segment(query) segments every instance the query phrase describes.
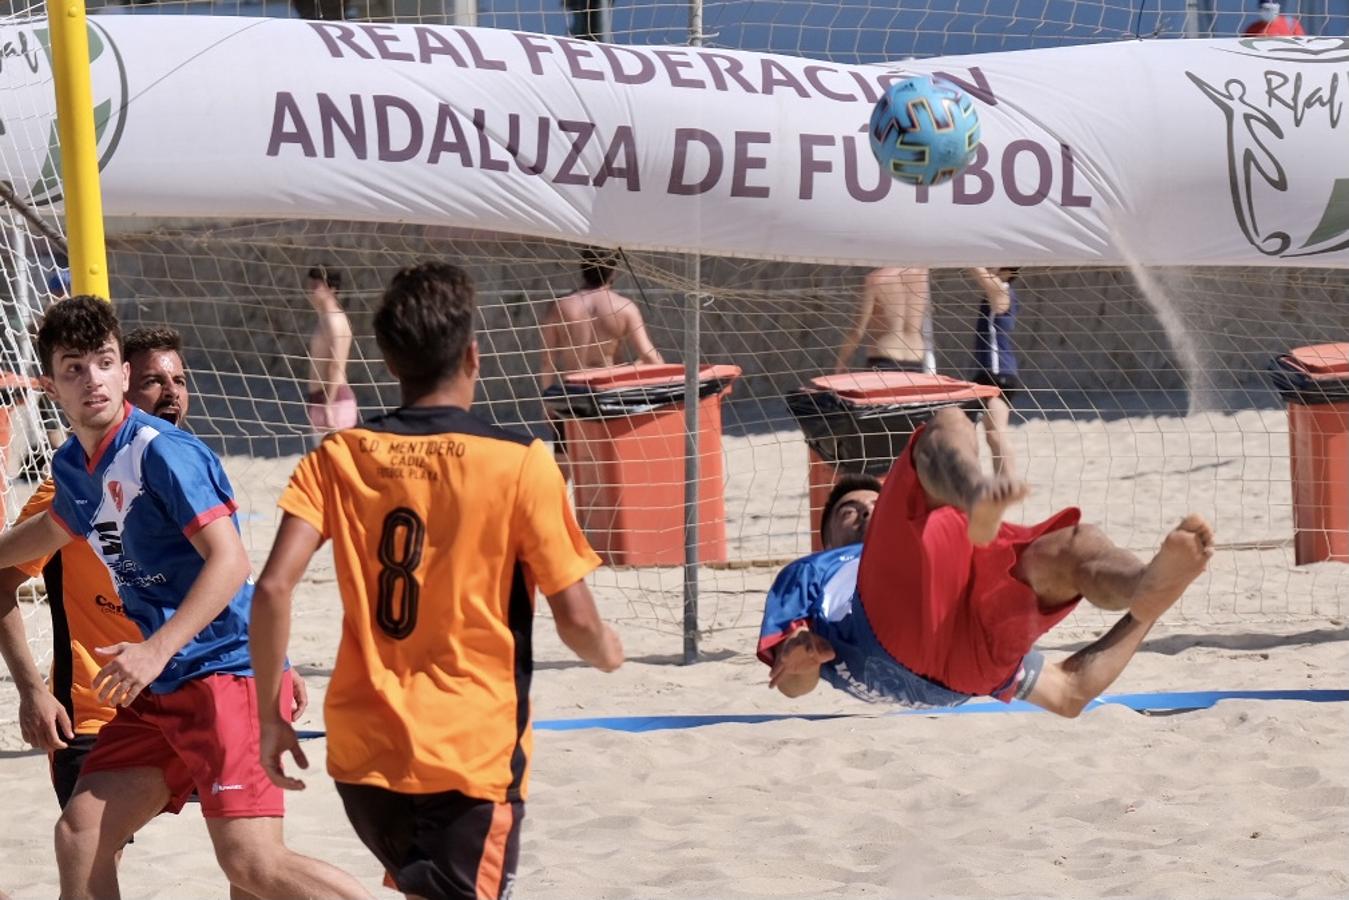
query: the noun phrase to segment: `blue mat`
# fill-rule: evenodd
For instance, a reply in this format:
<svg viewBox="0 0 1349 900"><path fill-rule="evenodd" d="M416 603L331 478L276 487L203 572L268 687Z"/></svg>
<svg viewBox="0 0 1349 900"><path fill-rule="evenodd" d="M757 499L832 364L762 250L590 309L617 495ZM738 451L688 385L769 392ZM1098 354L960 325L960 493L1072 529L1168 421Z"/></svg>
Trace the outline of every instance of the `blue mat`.
<svg viewBox="0 0 1349 900"><path fill-rule="evenodd" d="M1142 714L1175 713L1206 709L1223 700L1277 700L1321 703L1349 701L1349 690L1268 690L1134 693L1102 696L1089 704L1087 711L1107 705L1118 705ZM535 729L545 731L571 731L587 729L601 729L631 733L681 729L723 724L755 724L788 720L819 721L849 718L872 718L877 716L855 713L825 713L821 714L733 714L711 715L624 716L539 720L534 722ZM1040 708L1024 701L1016 701L1006 704L991 700L981 700L950 708L928 709L894 709L878 714L882 716L940 716L1006 713L1043 713ZM302 739L323 737L322 731L301 731L298 736Z"/></svg>

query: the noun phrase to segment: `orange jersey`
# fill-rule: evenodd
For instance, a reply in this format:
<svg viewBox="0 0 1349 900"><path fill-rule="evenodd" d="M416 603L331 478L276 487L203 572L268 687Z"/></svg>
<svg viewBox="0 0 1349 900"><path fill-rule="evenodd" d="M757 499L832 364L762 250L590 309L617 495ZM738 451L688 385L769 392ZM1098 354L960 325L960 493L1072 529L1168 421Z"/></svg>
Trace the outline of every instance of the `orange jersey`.
<svg viewBox="0 0 1349 900"><path fill-rule="evenodd" d="M116 714L116 708L105 705L98 699L92 687L93 678L105 663L92 650L121 642L140 642L143 637L137 625L126 615L107 569L85 540L74 540L48 559L36 560L18 567L31 577L43 574L53 623L53 661L49 683L52 692L65 707L78 734L95 734ZM50 506L55 493L53 482L49 478L34 493L22 509L18 521L24 521L43 512Z"/></svg>
<svg viewBox="0 0 1349 900"><path fill-rule="evenodd" d="M575 523L560 470L542 442L489 425L466 411L451 407L410 407L331 435L300 462L279 502L285 512L302 519L331 541L344 614L342 637L325 705L329 772L335 780L418 795L453 790L497 803L525 798L532 741L528 693L532 671L532 632L535 586L549 596L579 581L600 564Z"/></svg>

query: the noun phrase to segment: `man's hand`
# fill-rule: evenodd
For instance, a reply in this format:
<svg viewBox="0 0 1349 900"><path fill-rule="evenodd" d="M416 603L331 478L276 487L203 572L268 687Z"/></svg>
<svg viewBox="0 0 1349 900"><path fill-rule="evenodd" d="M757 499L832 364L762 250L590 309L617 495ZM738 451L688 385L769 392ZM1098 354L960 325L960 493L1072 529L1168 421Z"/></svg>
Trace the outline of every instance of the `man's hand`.
<svg viewBox="0 0 1349 900"><path fill-rule="evenodd" d="M74 733L68 714L62 705L46 688L41 688L21 693L19 708L19 718L22 738L31 745L46 752L63 749L69 745L64 741L73 739Z"/></svg>
<svg viewBox="0 0 1349 900"><path fill-rule="evenodd" d="M100 701L108 705L127 706L161 674L169 659L151 641L141 643L123 642L108 647L94 648L97 655L112 658L93 678L92 684Z"/></svg>
<svg viewBox="0 0 1349 900"><path fill-rule="evenodd" d="M836 655L829 641L805 628L801 628L795 632L782 643L770 671L769 688L777 688L784 678L789 678L793 676L817 674L821 665L834 659Z"/></svg>
<svg viewBox="0 0 1349 900"><path fill-rule="evenodd" d="M260 725L260 753L262 767L273 784L285 790L299 791L305 789L305 782L286 775L283 768L283 755L289 751L300 769L308 769L308 761L300 746L296 733L292 726L273 716L270 720L264 719Z"/></svg>
<svg viewBox="0 0 1349 900"><path fill-rule="evenodd" d="M292 666L291 673L292 701L291 722L297 721L308 708L308 694L307 687L303 679Z"/></svg>

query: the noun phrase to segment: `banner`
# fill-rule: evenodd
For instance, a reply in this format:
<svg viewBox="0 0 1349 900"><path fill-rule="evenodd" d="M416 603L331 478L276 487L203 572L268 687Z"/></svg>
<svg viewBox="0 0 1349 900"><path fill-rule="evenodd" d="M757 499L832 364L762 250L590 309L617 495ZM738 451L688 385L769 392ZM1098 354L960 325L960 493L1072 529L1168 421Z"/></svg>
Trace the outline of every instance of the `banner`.
<svg viewBox="0 0 1349 900"><path fill-rule="evenodd" d="M791 57L703 48L618 46L491 29L214 17L92 17L90 25L105 212L111 216L331 218L444 225L628 247L865 265L1141 264L1349 266L1349 38L1138 41L923 60L888 66L845 66ZM939 73L973 95L981 118L984 143L974 164L949 184L926 190L895 182L874 162L865 131L871 108L885 86L912 73ZM37 205L60 202L51 78L44 23L0 26L0 175Z"/></svg>

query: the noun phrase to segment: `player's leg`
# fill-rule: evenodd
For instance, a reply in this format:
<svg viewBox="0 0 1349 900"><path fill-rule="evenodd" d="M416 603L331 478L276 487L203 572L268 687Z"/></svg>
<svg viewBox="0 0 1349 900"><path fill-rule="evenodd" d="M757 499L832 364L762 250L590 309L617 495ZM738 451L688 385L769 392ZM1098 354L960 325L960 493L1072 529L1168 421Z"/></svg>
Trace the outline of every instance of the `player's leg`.
<svg viewBox="0 0 1349 900"><path fill-rule="evenodd" d="M1154 620L1177 600L1186 587L1201 573L1212 551L1214 537L1211 527L1199 515L1191 514L1167 535L1153 559L1146 563L1130 552L1115 545L1099 527L1082 524L1055 531L1038 538L1021 553L1016 574L1032 588L1043 603L1050 605L1065 603L1081 595L1098 607L1110 610L1135 612L1136 616Z"/></svg>
<svg viewBox="0 0 1349 900"><path fill-rule="evenodd" d="M1005 508L1026 497L1026 485L1009 474L989 478L980 469L976 428L962 410L952 407L938 410L929 420L914 449L913 458L919 481L932 506L950 505L965 511L969 520L969 539L976 544L984 544L995 539Z"/></svg>
<svg viewBox="0 0 1349 900"><path fill-rule="evenodd" d="M984 422L985 438L990 451L994 476L1009 475L1015 472L1014 461L1007 436L1010 420L1010 405L1001 397L994 397L986 401Z"/></svg>
<svg viewBox="0 0 1349 900"><path fill-rule="evenodd" d="M207 817L206 822L218 862L233 888L260 897L369 898L369 894L351 876L331 865L295 852L284 846L283 821L279 816L267 817L237 818Z"/></svg>
<svg viewBox="0 0 1349 900"><path fill-rule="evenodd" d="M87 897L112 898L118 897L117 858L129 838L169 804L172 797L162 769L150 767L139 767L89 772L81 776L55 828L55 845L62 899L71 900Z"/></svg>

